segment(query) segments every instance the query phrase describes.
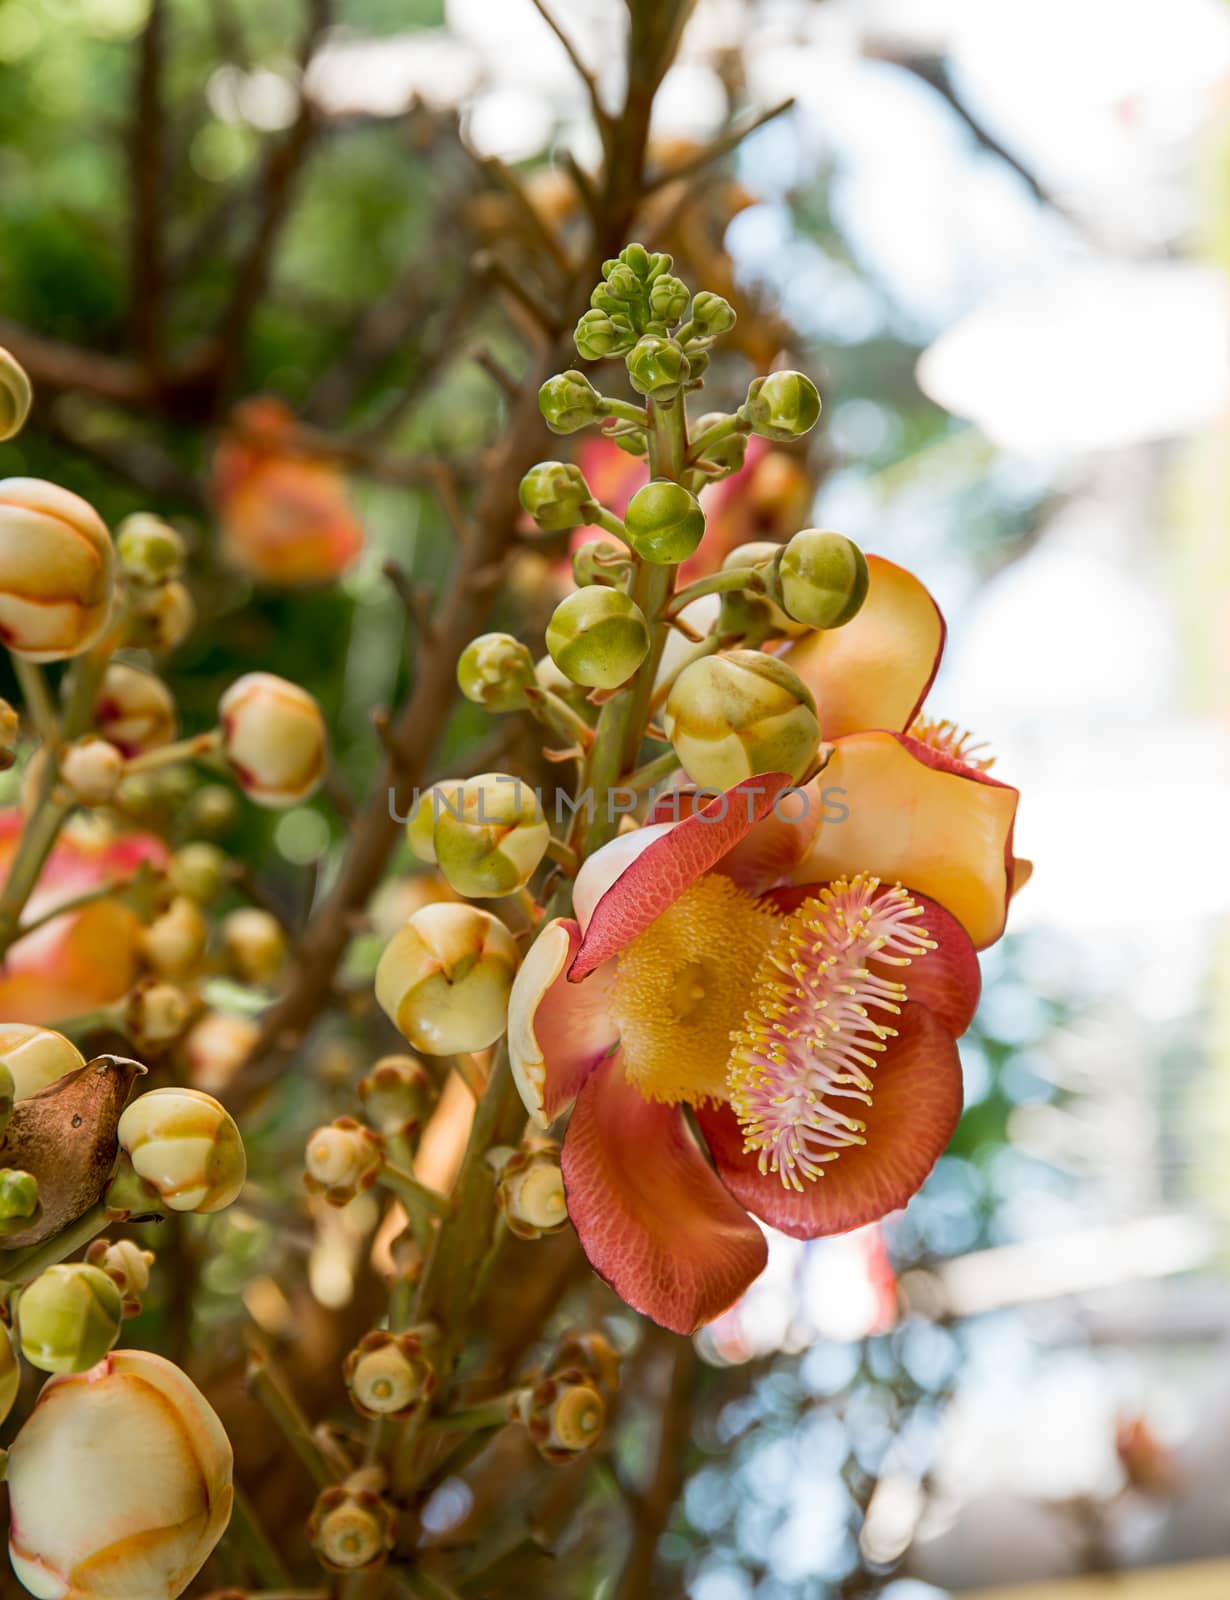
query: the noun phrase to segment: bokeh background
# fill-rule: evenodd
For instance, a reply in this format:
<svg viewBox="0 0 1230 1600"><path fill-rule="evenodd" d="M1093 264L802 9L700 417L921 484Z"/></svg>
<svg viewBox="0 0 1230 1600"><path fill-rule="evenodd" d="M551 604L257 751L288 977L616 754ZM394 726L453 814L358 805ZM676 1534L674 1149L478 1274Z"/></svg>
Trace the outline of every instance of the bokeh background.
<svg viewBox="0 0 1230 1600"><path fill-rule="evenodd" d="M712 383L716 405L779 351L822 381L827 419L811 445L801 520L836 528L920 573L948 616L951 646L931 704L989 742L997 773L1023 790L1017 849L1037 862L1004 942L988 954L982 1011L962 1047L968 1107L955 1143L909 1211L847 1239L774 1243L770 1271L737 1308L682 1352L603 1309L645 1365L620 1419L612 1475L646 1473L672 1504L640 1593L706 1600L935 1600L952 1593L1212 1599L1230 1594L1230 463L1230 5L1204 0L699 0L655 107L652 139L677 156L792 96L794 105L748 137L716 175L664 194L656 221L694 285L737 289L747 339ZM528 260L542 245L499 180L501 162L521 174L545 222L567 239L578 205L567 162L593 163L596 138L585 88L531 0L347 0L304 48L301 8L278 0L172 0L160 142L170 349L189 348L225 308L307 91L321 123L289 196L229 389L141 409L66 382L0 457L0 470L55 478L118 517L152 506L190 529L201 627L170 667L187 726L206 725L222 683L264 665L311 687L330 713L344 786L360 796L376 771L368 714L405 688L407 613L381 569L387 558L430 587L450 561L448 526L426 469L442 458L477 472L505 411L495 372L525 368L526 317L482 268L482 251ZM128 335L134 55L149 0L5 0L0 6L0 322L104 355ZM146 1315L149 1341L212 1348L221 1384L244 1316L288 1339L287 1259L308 1263L308 1300L338 1314L352 1299L359 1223L277 1220L297 1182L287 1155L355 1067L340 1023L320 1034L292 1092L274 1093L255 1133L269 1202L223 1218ZM218 559L205 484L234 398L273 392L320 432L356 440L349 490L370 536L364 559L336 587L289 594L239 578ZM244 812L227 840L282 907L309 907L345 839L344 809L323 802L277 816ZM623 0L556 0L555 9L610 104L621 94ZM591 1564L570 1594L616 1600L607 1485L568 1516ZM501 601L505 623L532 635L551 604L554 556L527 547ZM450 720L441 763L483 749L492 725L471 706ZM440 1537L473 1513L458 1479L436 1491ZM1090 1574L1182 1567L1109 1590L1083 1586ZM392 916L416 892L407 859L388 893ZM356 983L369 974L376 933L351 955ZM182 1296L196 1262L204 1276L186 1325ZM467 1593L509 1593L492 1576Z"/></svg>

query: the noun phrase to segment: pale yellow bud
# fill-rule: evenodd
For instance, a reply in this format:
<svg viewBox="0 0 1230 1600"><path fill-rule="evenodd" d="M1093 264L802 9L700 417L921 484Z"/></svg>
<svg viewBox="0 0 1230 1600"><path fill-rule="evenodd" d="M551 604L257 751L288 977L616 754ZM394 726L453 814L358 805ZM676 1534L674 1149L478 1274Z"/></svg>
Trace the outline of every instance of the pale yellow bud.
<svg viewBox="0 0 1230 1600"><path fill-rule="evenodd" d="M523 1391L519 1407L521 1417L534 1444L545 1459L555 1464L564 1464L590 1449L601 1437L606 1421L606 1405L601 1393L588 1379L562 1375L544 1379L531 1390Z"/></svg>
<svg viewBox="0 0 1230 1600"><path fill-rule="evenodd" d="M124 772L124 757L116 747L101 737L87 736L72 745L65 751L61 762L60 777L76 801L85 806L104 805L113 798Z"/></svg>
<svg viewBox="0 0 1230 1600"><path fill-rule="evenodd" d="M176 734L176 715L174 701L166 685L154 674L120 662L111 662L104 673L95 703L94 718L97 732L130 758L169 743Z"/></svg>
<svg viewBox="0 0 1230 1600"><path fill-rule="evenodd" d="M78 655L95 642L107 624L112 599L115 561L110 535L95 510L79 497L42 479L12 478L0 481L0 639L14 653L35 661L55 661Z"/></svg>
<svg viewBox="0 0 1230 1600"><path fill-rule="evenodd" d="M318 704L304 689L272 674L259 672L243 675L224 693L219 706L225 755L241 786L257 804L274 808L288 807L309 797L319 786L325 774L326 738L324 723Z"/></svg>
<svg viewBox="0 0 1230 1600"><path fill-rule="evenodd" d="M138 982L129 993L125 1006L124 1026L139 1054L158 1054L166 1050L183 1035L191 1019L194 1004L183 990L174 984L154 978L147 978Z"/></svg>
<svg viewBox="0 0 1230 1600"><path fill-rule="evenodd" d="M145 1350L116 1350L86 1373L50 1379L9 1451L8 1482L12 1513L9 1552L15 1574L31 1594L53 1600L174 1600L187 1588L226 1529L232 1505L232 1451L217 1415L185 1374L164 1359Z"/></svg>
<svg viewBox="0 0 1230 1600"><path fill-rule="evenodd" d="M48 1267L22 1292L18 1305L18 1324L23 1356L33 1365L50 1373L81 1373L99 1362L117 1342L122 1318L122 1296L112 1279L95 1266L79 1262Z"/></svg>
<svg viewBox="0 0 1230 1600"><path fill-rule="evenodd" d="M20 1387L21 1371L14 1336L7 1327L0 1325L0 1424L4 1421L10 1413Z"/></svg>
<svg viewBox="0 0 1230 1600"><path fill-rule="evenodd" d="M189 591L181 581L174 580L150 589L129 589L135 600L129 619L128 631L132 643L160 654L173 650L187 638L195 622L196 608Z"/></svg>
<svg viewBox="0 0 1230 1600"><path fill-rule="evenodd" d="M86 1064L84 1057L70 1040L54 1030L21 1023L1 1023L0 1028L0 1061L12 1076L14 1097L19 1100L37 1094L68 1073L74 1072Z"/></svg>
<svg viewBox="0 0 1230 1600"><path fill-rule="evenodd" d="M0 443L16 436L25 424L32 404L32 390L29 378L19 362L6 349L0 348Z"/></svg>
<svg viewBox="0 0 1230 1600"><path fill-rule="evenodd" d="M543 859L551 833L533 789L507 774L487 773L458 783L437 785L433 802L436 812L433 839L435 859L451 886L459 893L474 898L491 898L510 894L525 886Z"/></svg>
<svg viewBox="0 0 1230 1600"><path fill-rule="evenodd" d="M308 1534L318 1557L327 1568L341 1572L357 1571L381 1563L394 1545L396 1521L394 1512L374 1488L366 1487L363 1473L356 1473L347 1483L324 1490L318 1498L308 1521Z"/></svg>
<svg viewBox="0 0 1230 1600"><path fill-rule="evenodd" d="M222 931L224 949L229 962L238 977L251 984L267 984L277 976L283 965L286 954L286 940L282 928L272 914L258 907L244 907L229 913L223 922Z"/></svg>
<svg viewBox="0 0 1230 1600"><path fill-rule="evenodd" d="M379 1173L383 1158L380 1137L349 1116L339 1118L332 1124L318 1128L309 1137L305 1150L305 1184L311 1192L322 1193L330 1204L341 1206L349 1203L359 1193L371 1187Z"/></svg>
<svg viewBox="0 0 1230 1600"><path fill-rule="evenodd" d="M128 1155L136 1174L156 1190L165 1205L178 1212L216 1213L236 1200L246 1178L246 1155L237 1125L221 1104L207 1093L188 1088L152 1089L133 1101L120 1116L117 1132L120 1146Z"/></svg>
<svg viewBox="0 0 1230 1600"><path fill-rule="evenodd" d="M722 791L758 773L784 772L797 781L815 757L821 732L812 695L793 669L775 657L753 650L737 650L693 662L679 674L665 704L663 724L684 769L696 783Z"/></svg>
<svg viewBox="0 0 1230 1600"><path fill-rule="evenodd" d="M184 895L178 895L168 909L141 931L140 942L141 952L146 961L160 976L174 980L186 978L196 971L204 954L208 936L208 927L196 901Z"/></svg>
<svg viewBox="0 0 1230 1600"><path fill-rule="evenodd" d="M430 1343L419 1331L398 1335L378 1330L366 1335L346 1359L342 1372L354 1407L367 1417L390 1416L407 1417L421 1410L430 1400L436 1389L437 1375L427 1353Z"/></svg>
<svg viewBox="0 0 1230 1600"><path fill-rule="evenodd" d="M209 1093L221 1093L228 1087L251 1053L260 1035L260 1026L253 1018L216 1012L205 1015L186 1034L182 1046L191 1086Z"/></svg>
<svg viewBox="0 0 1230 1600"><path fill-rule="evenodd" d="M195 841L181 847L172 857L168 869L169 879L176 890L201 904L206 904L217 896L227 881L227 856L216 846L205 842Z"/></svg>
<svg viewBox="0 0 1230 1600"><path fill-rule="evenodd" d="M567 1223L567 1209L558 1147L547 1141L536 1141L513 1153L502 1166L499 1176L497 1199L510 1231L520 1238L534 1239L562 1228Z"/></svg>
<svg viewBox="0 0 1230 1600"><path fill-rule="evenodd" d="M140 1313L142 1296L149 1287L150 1269L155 1259L154 1252L143 1249L132 1240L125 1239L114 1242L104 1239L96 1239L90 1246L86 1254L86 1261L105 1273L115 1284L123 1299L123 1314L127 1319Z"/></svg>
<svg viewBox="0 0 1230 1600"><path fill-rule="evenodd" d="M375 987L378 1002L411 1045L426 1054L439 1055L482 1049L493 1043L506 1030L508 997L519 958L513 936L495 916L470 905L439 903L418 910L387 945L376 968Z"/></svg>

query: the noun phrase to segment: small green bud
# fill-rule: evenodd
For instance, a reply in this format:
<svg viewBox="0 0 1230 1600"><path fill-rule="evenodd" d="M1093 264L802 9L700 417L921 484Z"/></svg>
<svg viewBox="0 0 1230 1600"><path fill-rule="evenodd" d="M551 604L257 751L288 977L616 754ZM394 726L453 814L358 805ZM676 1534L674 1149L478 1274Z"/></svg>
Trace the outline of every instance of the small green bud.
<svg viewBox="0 0 1230 1600"><path fill-rule="evenodd" d="M787 543L778 565L776 589L785 610L798 621L818 630L842 627L858 613L866 597L869 581L867 561L856 543L833 531L805 528Z"/></svg>
<svg viewBox="0 0 1230 1600"><path fill-rule="evenodd" d="M741 469L744 464L748 438L746 432L741 430L725 435L704 447L703 462L721 469L721 475L727 475ZM706 431L720 422L727 422L727 414L718 412L704 415L692 425L693 440L699 440Z"/></svg>
<svg viewBox="0 0 1230 1600"><path fill-rule="evenodd" d="M663 274L653 283L649 295L649 307L654 318L669 325L678 324L687 308L689 295L687 287L679 278L670 274Z"/></svg>
<svg viewBox="0 0 1230 1600"><path fill-rule="evenodd" d="M168 870L172 885L179 893L190 897L202 905L215 899L227 882L229 873L227 856L217 846L204 841L190 841L175 852L171 859Z"/></svg>
<svg viewBox="0 0 1230 1600"><path fill-rule="evenodd" d="M546 630L546 642L552 658L563 673L573 681L591 688L614 689L626 681L638 668L649 650L649 629L640 607L621 590L595 586L578 590L558 605Z"/></svg>
<svg viewBox="0 0 1230 1600"><path fill-rule="evenodd" d="M626 357L627 370L633 387L641 394L661 400L669 400L677 393L690 374L690 364L680 345L670 339L656 335L643 336Z"/></svg>
<svg viewBox="0 0 1230 1600"><path fill-rule="evenodd" d="M470 898L494 898L516 892L527 884L546 852L551 833L533 790L519 779L505 774L487 773L458 784L442 784L433 837L437 863L453 890Z"/></svg>
<svg viewBox="0 0 1230 1600"><path fill-rule="evenodd" d="M643 293L643 284L641 279L633 269L620 260L614 264L609 273L605 274L607 293L623 303L634 304L640 299Z"/></svg>
<svg viewBox="0 0 1230 1600"><path fill-rule="evenodd" d="M492 632L478 636L463 651L458 661L457 680L463 696L493 712L511 712L526 708L525 690L535 683L533 657L526 645L509 634Z"/></svg>
<svg viewBox="0 0 1230 1600"><path fill-rule="evenodd" d="M617 584L630 567L630 561L626 558L622 559L613 546L605 540L597 539L587 542L574 552L572 563L573 577L578 587L596 584L612 586Z"/></svg>
<svg viewBox="0 0 1230 1600"><path fill-rule="evenodd" d="M5 349L0 346L0 442L9 440L19 433L28 417L32 402L32 388L26 372L13 356Z"/></svg>
<svg viewBox="0 0 1230 1600"><path fill-rule="evenodd" d="M178 577L182 571L185 553L184 541L175 529L160 518L148 513L136 513L126 518L117 529L115 541L122 568L127 576L139 582L157 584Z"/></svg>
<svg viewBox="0 0 1230 1600"><path fill-rule="evenodd" d="M793 371L780 371L754 380L749 387L747 397L738 414L748 422L754 432L764 437L781 442L789 441L805 434L815 425L821 413L821 400L817 388L804 374Z"/></svg>
<svg viewBox="0 0 1230 1600"><path fill-rule="evenodd" d="M582 359L596 360L625 354L636 342L636 331L630 318L623 311L611 312L606 309L594 308L585 313L578 323L574 333L574 343Z"/></svg>
<svg viewBox="0 0 1230 1600"><path fill-rule="evenodd" d="M20 1388L21 1378L21 1368L13 1337L7 1327L0 1326L0 1423L5 1420L12 1408Z"/></svg>
<svg viewBox="0 0 1230 1600"><path fill-rule="evenodd" d="M380 1058L359 1082L357 1088L367 1120L383 1135L413 1137L424 1123L436 1099L435 1081L418 1058L408 1054L392 1054Z"/></svg>
<svg viewBox="0 0 1230 1600"><path fill-rule="evenodd" d="M670 267L672 259L668 256L652 256L640 242L630 242L620 253L619 260L631 269L640 281L648 281L655 273L655 265L658 272L665 269L659 263L664 263L666 268Z"/></svg>
<svg viewBox="0 0 1230 1600"><path fill-rule="evenodd" d="M625 430L609 432L605 436L611 439L624 452L635 457L642 458L646 456L648 446L645 434L639 428L629 428Z"/></svg>
<svg viewBox="0 0 1230 1600"><path fill-rule="evenodd" d="M11 1069L5 1060L0 1059L0 1135L4 1132L11 1117L16 1097L16 1087ZM40 1031L30 1027L30 1033L34 1034Z"/></svg>
<svg viewBox="0 0 1230 1600"><path fill-rule="evenodd" d="M504 1033L508 1018L508 1002L519 959L517 945L505 926L489 913L469 904L436 902L421 908L391 939L378 962L374 981L377 1001L412 1047L423 1054L443 1055L486 1048Z"/></svg>
<svg viewBox="0 0 1230 1600"><path fill-rule="evenodd" d="M686 772L697 784L722 790L759 773L783 771L796 781L813 761L819 742L820 730L813 697L799 676L780 659L756 650L737 650L693 662L679 674L665 704L664 727Z"/></svg>
<svg viewBox="0 0 1230 1600"><path fill-rule="evenodd" d="M123 1318L123 1300L119 1288L101 1268L84 1263L50 1266L23 1291L18 1306L18 1322L22 1353L32 1365L51 1373L82 1373L102 1360L115 1345Z"/></svg>
<svg viewBox="0 0 1230 1600"><path fill-rule="evenodd" d="M436 864L434 841L435 822L438 811L443 804L442 795L446 792L444 785L438 784L430 787L421 794L406 826L407 844L417 859L428 864Z"/></svg>
<svg viewBox="0 0 1230 1600"><path fill-rule="evenodd" d="M796 637L807 631L805 626L791 618L767 593L746 589L722 593L718 630L721 635L741 637L747 644L758 645L773 637ZM761 573L767 587L772 591L776 566L785 547L772 541L753 541L738 547L727 555L722 564L722 571L751 568Z"/></svg>
<svg viewBox="0 0 1230 1600"><path fill-rule="evenodd" d="M701 291L693 298L690 316L698 336L709 338L725 333L735 326L737 317L733 307L721 296L708 291Z"/></svg>
<svg viewBox="0 0 1230 1600"><path fill-rule="evenodd" d="M563 531L586 521L583 508L593 497L582 473L574 464L547 460L534 466L521 480L519 494L521 505L543 531Z"/></svg>
<svg viewBox="0 0 1230 1600"><path fill-rule="evenodd" d="M705 533L705 516L696 497L683 486L668 479L656 479L641 488L632 498L625 513L625 526L629 543L639 556L654 564L669 565L683 561L695 551Z"/></svg>
<svg viewBox="0 0 1230 1600"><path fill-rule="evenodd" d="M601 395L581 372L571 369L547 380L539 390L539 407L549 428L555 433L568 434L588 425L603 421L606 414Z"/></svg>
<svg viewBox="0 0 1230 1600"><path fill-rule="evenodd" d="M21 1169L6 1168L0 1170L0 1235L7 1224L32 1218L38 1210L39 1200L37 1179L30 1173Z"/></svg>

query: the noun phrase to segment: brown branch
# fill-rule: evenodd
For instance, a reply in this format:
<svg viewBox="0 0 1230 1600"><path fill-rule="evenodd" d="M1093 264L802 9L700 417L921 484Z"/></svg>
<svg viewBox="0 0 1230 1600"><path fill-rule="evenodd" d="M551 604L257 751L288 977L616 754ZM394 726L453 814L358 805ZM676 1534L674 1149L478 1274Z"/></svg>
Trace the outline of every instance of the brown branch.
<svg viewBox="0 0 1230 1600"><path fill-rule="evenodd" d="M509 196L520 213L529 233L540 245L563 276L570 276L573 266L560 239L536 208L524 187L518 174L497 157L492 156L481 160L482 169L496 180Z"/></svg>
<svg viewBox="0 0 1230 1600"><path fill-rule="evenodd" d="M694 156L672 168L657 174L646 184L646 193L652 193L668 185L694 176L722 159L733 151L753 133L793 107L794 97L788 97L755 117L749 122L722 134Z"/></svg>
<svg viewBox="0 0 1230 1600"><path fill-rule="evenodd" d="M659 1347L665 1347L666 1371L653 1469L645 1490L628 1497L633 1523L632 1542L622 1570L615 1600L637 1600L653 1592L653 1576L657 1549L668 1520L684 1484L686 1473L686 1454L691 1425L692 1397L697 1361L692 1341L654 1329L646 1337Z"/></svg>
<svg viewBox="0 0 1230 1600"><path fill-rule="evenodd" d="M18 324L0 318L0 344L7 348L26 370L36 387L55 392L79 391L123 405L140 408L152 403L154 390L150 377L135 362L98 353L34 333Z"/></svg>
<svg viewBox="0 0 1230 1600"><path fill-rule="evenodd" d="M558 313L536 288L527 283L521 275L501 258L486 249L475 253L471 263L475 272L504 289L527 313L535 326L548 334L555 335L560 332L561 324Z"/></svg>
<svg viewBox="0 0 1230 1600"><path fill-rule="evenodd" d="M162 298L164 285L162 219L164 140L165 130L161 89L165 32L165 11L163 0L153 0L139 46L131 156L133 183L132 254L133 321L136 343L148 371L157 374L162 362Z"/></svg>

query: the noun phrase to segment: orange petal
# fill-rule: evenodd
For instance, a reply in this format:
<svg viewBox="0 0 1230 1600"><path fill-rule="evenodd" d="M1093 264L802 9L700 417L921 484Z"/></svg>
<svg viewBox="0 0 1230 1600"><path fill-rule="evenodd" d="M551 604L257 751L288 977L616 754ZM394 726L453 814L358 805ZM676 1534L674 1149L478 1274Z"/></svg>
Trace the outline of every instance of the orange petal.
<svg viewBox="0 0 1230 1600"><path fill-rule="evenodd" d="M570 1216L589 1262L627 1304L676 1333L688 1334L728 1309L765 1267L768 1252L763 1235L712 1170L678 1107L645 1100L627 1081L617 1054L601 1063L585 1080L570 1121L562 1152L562 1168Z"/></svg>
<svg viewBox="0 0 1230 1600"><path fill-rule="evenodd" d="M978 950L1000 938L1006 921L1013 828L1019 792L982 773L951 762L901 734L873 731L850 735L835 742L833 755L822 776L828 804L809 850L793 874L795 883L820 882L863 871L931 897L959 919ZM839 820L830 820L843 809L849 814Z"/></svg>
<svg viewBox="0 0 1230 1600"><path fill-rule="evenodd" d="M544 1129L572 1102L590 1070L617 1042L618 1032L605 1010L611 972L598 971L585 984L569 984L564 976L582 941L577 922L560 918L542 928L517 972L509 1002L508 1047L513 1074L526 1111Z"/></svg>
<svg viewBox="0 0 1230 1600"><path fill-rule="evenodd" d="M866 1127L866 1144L843 1148L837 1159L826 1164L823 1177L805 1183L801 1193L783 1183L778 1173L760 1173L756 1154L744 1153L742 1130L729 1106L699 1108L696 1115L724 1183L738 1202L768 1224L795 1237L810 1238L849 1231L880 1218L904 1205L919 1189L955 1131L962 1107L961 1071L955 1042L945 1026L924 1006L907 1004L894 1023L899 1032L874 1067L873 1105L857 1110Z"/></svg>
<svg viewBox="0 0 1230 1600"><path fill-rule="evenodd" d="M843 627L811 633L787 647L782 658L804 679L816 699L824 739L829 740L864 729L905 730L921 706L938 669L946 634L944 620L929 592L913 574L877 555L867 557L870 581L867 596L858 614Z"/></svg>

